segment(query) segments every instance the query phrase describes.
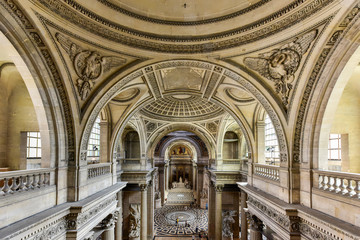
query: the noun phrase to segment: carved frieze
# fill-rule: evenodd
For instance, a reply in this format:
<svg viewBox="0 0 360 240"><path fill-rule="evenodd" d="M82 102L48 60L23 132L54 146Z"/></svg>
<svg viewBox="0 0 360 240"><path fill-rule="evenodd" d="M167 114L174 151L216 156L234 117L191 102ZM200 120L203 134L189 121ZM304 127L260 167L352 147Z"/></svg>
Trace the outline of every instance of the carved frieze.
<svg viewBox="0 0 360 240"><path fill-rule="evenodd" d="M90 50L83 49L83 48L73 42L67 37L60 33L56 33L55 37L62 47L68 54L73 64L74 69L78 77L76 84L78 88L78 93L82 100L86 99L93 88L96 82L104 73L108 72L111 68L120 66L126 63L126 59L120 57L112 56L102 56L99 52Z"/></svg>
<svg viewBox="0 0 360 240"><path fill-rule="evenodd" d="M251 69L254 70L267 79L273 82L275 86L275 90L281 97L282 101L285 106L289 103L288 101L290 93L293 88L293 83L295 79L295 74L299 67L303 56L308 50L312 42L317 36L317 30L312 30L314 31L309 32L282 46L280 48L271 50L271 51L259 54L258 57L248 57L244 59L244 64Z"/></svg>

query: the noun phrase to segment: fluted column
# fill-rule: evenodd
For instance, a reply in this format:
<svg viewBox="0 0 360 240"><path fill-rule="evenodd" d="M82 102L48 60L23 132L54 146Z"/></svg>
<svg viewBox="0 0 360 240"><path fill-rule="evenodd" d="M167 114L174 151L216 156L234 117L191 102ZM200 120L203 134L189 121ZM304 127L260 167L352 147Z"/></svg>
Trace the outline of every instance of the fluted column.
<svg viewBox="0 0 360 240"><path fill-rule="evenodd" d="M224 185L220 184L219 184L215 186L216 195L215 202L216 206L215 217L215 224L216 222L215 231L215 239L222 239L222 193Z"/></svg>
<svg viewBox="0 0 360 240"><path fill-rule="evenodd" d="M117 203L117 207L119 212L118 215L118 219L115 225L115 234L116 240L121 240L122 238L122 225L123 221L122 212L123 212L122 203L123 199L122 198L122 191L119 191L117 194L117 198L118 202Z"/></svg>
<svg viewBox="0 0 360 240"><path fill-rule="evenodd" d="M261 220L259 219L254 215L250 215L250 240L262 240L262 230L264 226Z"/></svg>
<svg viewBox="0 0 360 240"><path fill-rule="evenodd" d="M147 191L148 185L146 184L140 184L141 196L141 222L140 235L140 239L142 240L146 240L147 238Z"/></svg>
<svg viewBox="0 0 360 240"><path fill-rule="evenodd" d="M247 240L248 238L248 224L245 210L247 207L247 193L243 191L241 191L241 240Z"/></svg>

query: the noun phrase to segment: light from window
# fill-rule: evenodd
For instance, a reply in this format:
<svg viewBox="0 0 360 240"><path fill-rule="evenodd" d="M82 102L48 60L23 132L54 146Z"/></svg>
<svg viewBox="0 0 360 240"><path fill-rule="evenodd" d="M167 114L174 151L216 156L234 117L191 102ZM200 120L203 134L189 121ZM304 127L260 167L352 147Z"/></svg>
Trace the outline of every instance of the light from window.
<svg viewBox="0 0 360 240"><path fill-rule="evenodd" d="M277 137L275 130L275 129L270 118L268 114L266 114L265 121L265 155L266 163L273 164L278 163L279 161L279 149Z"/></svg>
<svg viewBox="0 0 360 240"><path fill-rule="evenodd" d="M330 134L329 137L328 154L328 159L332 161L341 161L341 134Z"/></svg>
<svg viewBox="0 0 360 240"><path fill-rule="evenodd" d="M27 159L41 158L41 141L40 132L27 132Z"/></svg>
<svg viewBox="0 0 360 240"><path fill-rule="evenodd" d="M93 126L89 139L87 156L92 158L88 159L90 160L98 160L98 159L100 155L100 117L97 117L97 118Z"/></svg>

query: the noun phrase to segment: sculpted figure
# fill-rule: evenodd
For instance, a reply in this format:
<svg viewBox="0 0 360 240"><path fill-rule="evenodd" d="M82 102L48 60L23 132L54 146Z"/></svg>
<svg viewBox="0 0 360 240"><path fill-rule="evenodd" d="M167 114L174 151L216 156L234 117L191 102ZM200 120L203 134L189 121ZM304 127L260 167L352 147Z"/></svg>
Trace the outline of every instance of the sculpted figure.
<svg viewBox="0 0 360 240"><path fill-rule="evenodd" d="M101 56L98 52L94 51L86 50L71 41L69 38L62 34L56 33L57 40L69 56L73 64L74 69L78 77L79 77L76 82L78 89L79 94L82 100L86 99L91 91L96 81L100 78L102 74L108 72L111 68L120 66L126 63L126 59L120 57L112 56Z"/></svg>
<svg viewBox="0 0 360 240"><path fill-rule="evenodd" d="M140 204L130 204L130 229L129 238L139 238L140 234L140 219L141 215L140 210Z"/></svg>
<svg viewBox="0 0 360 240"><path fill-rule="evenodd" d="M232 228L232 224L236 222L235 221L233 217L236 215L236 211L234 210L230 210L228 211L223 211L222 216L223 220L222 225L223 228L222 233L223 237L231 238L232 240L233 235Z"/></svg>
<svg viewBox="0 0 360 240"><path fill-rule="evenodd" d="M284 105L288 105L288 99L291 91L293 87L293 82L295 77L295 73L298 69L300 65L303 56L308 50L312 42L317 36L317 30L314 30L303 35L297 38L293 41L285 44L279 48L271 50L271 51L259 54L258 57L246 57L244 60L244 64L251 69L254 70L264 77L274 82L275 84L275 91L280 94Z"/></svg>

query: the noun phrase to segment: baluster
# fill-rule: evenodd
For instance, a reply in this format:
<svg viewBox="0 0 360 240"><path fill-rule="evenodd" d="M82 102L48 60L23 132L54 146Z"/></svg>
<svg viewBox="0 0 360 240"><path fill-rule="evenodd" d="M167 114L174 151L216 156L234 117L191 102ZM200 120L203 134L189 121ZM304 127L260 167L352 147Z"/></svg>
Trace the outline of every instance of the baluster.
<svg viewBox="0 0 360 240"><path fill-rule="evenodd" d="M3 188L5 187L4 179L1 179L0 177L0 182L3 181L4 185L1 187L0 185L0 196L2 196L6 194L3 192Z"/></svg>
<svg viewBox="0 0 360 240"><path fill-rule="evenodd" d="M318 188L321 189L323 188L323 175L319 174L318 179Z"/></svg>
<svg viewBox="0 0 360 240"><path fill-rule="evenodd" d="M351 182L353 180L349 179L345 179L347 180L346 193L343 195L351 196L352 189Z"/></svg>
<svg viewBox="0 0 360 240"><path fill-rule="evenodd" d="M339 193L344 194L344 190L346 189L344 178L340 178L341 182L341 183L340 187L339 185L340 191Z"/></svg>
<svg viewBox="0 0 360 240"><path fill-rule="evenodd" d="M25 176L20 176L19 182L20 180L19 185L19 191L23 191L27 189L26 188L24 180Z"/></svg>
<svg viewBox="0 0 360 240"><path fill-rule="evenodd" d="M356 182L356 186L354 190L355 190L356 194L354 195L358 196L356 197L360 199L360 180L357 180Z"/></svg>
<svg viewBox="0 0 360 240"><path fill-rule="evenodd" d="M32 175L28 175L26 176L27 178L26 187L27 191L28 189L32 189L33 187L33 179Z"/></svg>
<svg viewBox="0 0 360 240"><path fill-rule="evenodd" d="M33 187L35 188L39 187L39 179L38 175L33 174Z"/></svg>
<svg viewBox="0 0 360 240"><path fill-rule="evenodd" d="M50 181L51 173L49 172L50 173L46 173L46 179L45 183L46 185L50 185Z"/></svg>
<svg viewBox="0 0 360 240"><path fill-rule="evenodd" d="M12 193L12 191L9 186L9 180L8 178L4 178L4 186L2 190L4 193L4 195L11 193Z"/></svg>
<svg viewBox="0 0 360 240"><path fill-rule="evenodd" d="M325 185L324 190L329 190L330 186L330 177L329 176L325 176L327 181L326 181Z"/></svg>
<svg viewBox="0 0 360 240"><path fill-rule="evenodd" d="M329 187L330 188L327 190L331 192L335 190L334 184L335 186L335 178L333 177L328 177L329 181Z"/></svg>
<svg viewBox="0 0 360 240"><path fill-rule="evenodd" d="M17 179L19 178L15 177L12 177L12 183L11 190L14 192L16 192L20 184L21 183L17 184Z"/></svg>

